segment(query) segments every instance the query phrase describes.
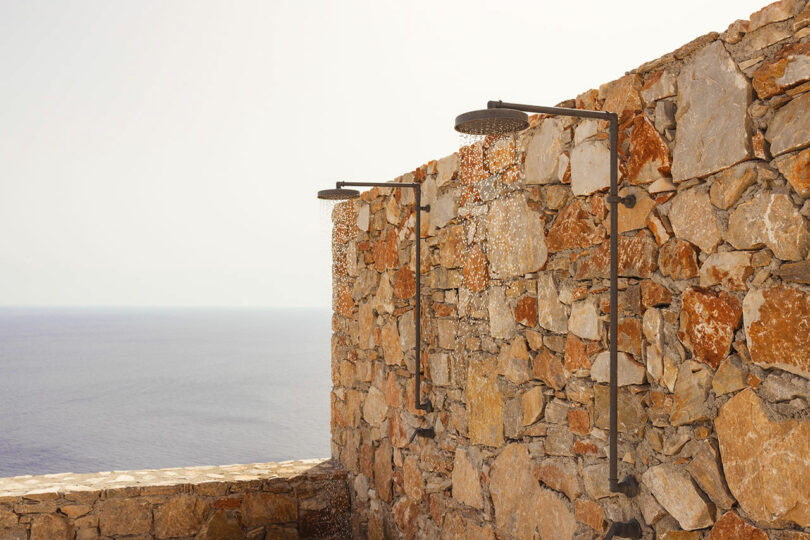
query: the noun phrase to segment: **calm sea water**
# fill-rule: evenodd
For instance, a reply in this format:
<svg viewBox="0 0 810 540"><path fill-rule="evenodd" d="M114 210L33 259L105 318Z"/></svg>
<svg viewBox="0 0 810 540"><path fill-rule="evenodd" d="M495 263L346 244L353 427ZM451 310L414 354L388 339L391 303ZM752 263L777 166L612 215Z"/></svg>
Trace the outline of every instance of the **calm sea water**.
<svg viewBox="0 0 810 540"><path fill-rule="evenodd" d="M313 310L132 309L0 308L0 476L259 462L329 456L330 312Z"/></svg>

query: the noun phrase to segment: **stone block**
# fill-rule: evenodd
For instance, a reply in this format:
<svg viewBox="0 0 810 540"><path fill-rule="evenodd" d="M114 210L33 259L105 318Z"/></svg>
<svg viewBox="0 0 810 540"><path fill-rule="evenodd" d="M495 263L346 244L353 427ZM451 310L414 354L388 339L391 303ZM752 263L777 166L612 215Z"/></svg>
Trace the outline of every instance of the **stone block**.
<svg viewBox="0 0 810 540"><path fill-rule="evenodd" d="M752 97L752 89L746 77L739 69L720 41L716 41L700 49L683 67L678 78L678 107L676 117L677 128L671 174L676 182L698 177L703 177L731 166L752 156L751 134L752 130L747 113Z"/></svg>

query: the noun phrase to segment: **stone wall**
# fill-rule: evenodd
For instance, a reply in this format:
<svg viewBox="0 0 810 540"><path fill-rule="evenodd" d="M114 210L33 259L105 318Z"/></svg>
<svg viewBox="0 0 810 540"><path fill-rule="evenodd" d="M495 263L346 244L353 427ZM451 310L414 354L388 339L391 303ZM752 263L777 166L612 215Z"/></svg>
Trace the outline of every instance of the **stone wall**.
<svg viewBox="0 0 810 540"><path fill-rule="evenodd" d="M174 538L191 538L217 540L244 539L350 538L349 495L345 472L323 459L291 462L136 471L120 471L92 474L63 474L0 478L0 540L79 540L125 538L135 540Z"/></svg>
<svg viewBox="0 0 810 540"><path fill-rule="evenodd" d="M479 141L394 180L421 182L430 212L422 213L424 392L437 409L428 415L414 409L414 200L409 190L374 189L335 207L332 429L332 453L349 470L355 536L377 538L599 538L612 520L639 519L648 538L810 538L810 423L807 406L810 399L810 140L810 5L804 0L783 0L731 25L725 32L708 34L562 106L611 111L620 114L620 193L637 195L634 209L620 209L619 376L619 475L634 474L642 492L632 500L608 491L608 271L606 190L609 182L607 126L599 121L535 117L526 133ZM436 438L409 440L416 427L435 427Z"/></svg>

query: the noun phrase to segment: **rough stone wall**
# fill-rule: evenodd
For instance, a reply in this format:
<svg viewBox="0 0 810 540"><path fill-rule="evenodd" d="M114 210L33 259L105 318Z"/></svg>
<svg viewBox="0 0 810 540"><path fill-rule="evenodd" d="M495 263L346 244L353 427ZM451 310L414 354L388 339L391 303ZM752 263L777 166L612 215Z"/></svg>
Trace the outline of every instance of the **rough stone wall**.
<svg viewBox="0 0 810 540"><path fill-rule="evenodd" d="M345 471L324 460L137 471L120 471L92 474L63 474L6 478L0 479L0 540L78 540L191 538L217 540L244 539L350 538L349 495Z"/></svg>
<svg viewBox="0 0 810 540"><path fill-rule="evenodd" d="M437 410L427 415L414 409L414 198L408 190L374 189L334 209L333 456L349 469L355 536L377 538L599 538L612 520L639 519L648 538L810 538L810 286L810 5L804 0L783 0L731 25L723 34L708 34L599 88L560 105L620 113L620 189L637 197L634 209L620 209L619 376L619 475L634 474L643 487L632 500L608 491L608 342L608 213L605 198L609 181L607 127L602 121L535 117L526 133L478 141L396 180L421 182L430 213L422 213L424 391ZM409 438L419 426L436 428L436 439Z"/></svg>

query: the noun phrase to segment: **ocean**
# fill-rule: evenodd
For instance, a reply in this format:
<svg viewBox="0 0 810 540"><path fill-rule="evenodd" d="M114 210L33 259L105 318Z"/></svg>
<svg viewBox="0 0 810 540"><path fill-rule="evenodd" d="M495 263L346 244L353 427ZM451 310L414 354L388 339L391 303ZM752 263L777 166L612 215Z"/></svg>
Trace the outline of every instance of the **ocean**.
<svg viewBox="0 0 810 540"><path fill-rule="evenodd" d="M65 472L83 473L100 471L276 461L330 456L329 418L331 313L327 310L283 309L0 308L0 477Z"/></svg>

